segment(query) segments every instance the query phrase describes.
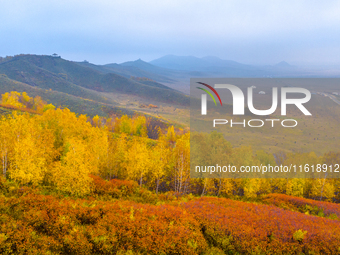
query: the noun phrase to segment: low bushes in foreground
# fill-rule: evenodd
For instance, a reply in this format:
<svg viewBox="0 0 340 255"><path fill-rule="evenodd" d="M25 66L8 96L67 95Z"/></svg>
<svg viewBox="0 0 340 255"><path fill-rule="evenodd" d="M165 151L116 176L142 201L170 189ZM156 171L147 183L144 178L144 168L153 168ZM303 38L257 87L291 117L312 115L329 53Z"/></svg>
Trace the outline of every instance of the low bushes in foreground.
<svg viewBox="0 0 340 255"><path fill-rule="evenodd" d="M339 254L340 238L338 234L340 230L340 221L328 219L285 210L274 206L248 203L221 198L206 197L183 204L183 207L200 222L204 234L209 243L220 248L227 254L232 254L237 252L243 254Z"/></svg>
<svg viewBox="0 0 340 255"><path fill-rule="evenodd" d="M243 202L224 198L211 197L177 196L171 193L158 195L140 187L135 182L116 180L106 181L92 175L94 186L92 195L82 199L51 192L56 195L43 195L41 189L23 188L14 183L0 179L0 254L198 254L202 255L215 254L338 254L340 245L340 221L301 213L298 209L304 205L323 207L326 215L332 209L336 210L338 205L279 195L269 195L262 200L270 205ZM284 201L287 209L279 208Z"/></svg>
<svg viewBox="0 0 340 255"><path fill-rule="evenodd" d="M270 194L263 198L263 202L277 206L285 209L302 212L308 214L316 215L323 217L328 217L334 219L340 219L340 205L338 204L328 202L318 201L303 198L299 197L295 197L282 194Z"/></svg>
<svg viewBox="0 0 340 255"><path fill-rule="evenodd" d="M33 194L29 194L18 198L9 198L1 197L0 202L0 254L36 254L40 253L61 254L108 254L125 253L131 251L137 254L201 254L208 247L202 233L198 222L182 208L168 205L159 206L140 204L128 201L104 202L105 201L88 200L56 199L56 197Z"/></svg>

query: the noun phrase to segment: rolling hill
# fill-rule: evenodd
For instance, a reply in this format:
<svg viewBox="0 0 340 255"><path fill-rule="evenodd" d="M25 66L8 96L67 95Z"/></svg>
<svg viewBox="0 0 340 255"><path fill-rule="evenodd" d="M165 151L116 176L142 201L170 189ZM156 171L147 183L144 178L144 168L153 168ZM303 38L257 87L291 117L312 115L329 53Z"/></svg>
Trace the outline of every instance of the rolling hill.
<svg viewBox="0 0 340 255"><path fill-rule="evenodd" d="M49 89L69 94L75 96L86 98L100 102L104 102L104 99L96 94L94 91L88 90L69 81L67 75L63 73L58 72L54 73L45 68L36 65L28 59L22 58L15 59L14 59L4 63L0 64L0 74L3 74L7 77L15 81L18 81L34 87L48 90Z"/></svg>
<svg viewBox="0 0 340 255"><path fill-rule="evenodd" d="M174 69L178 70L189 71L214 72L222 72L227 73L231 71L238 73L242 71L244 75L249 76L255 71L257 76L263 74L264 71L258 68L258 67L242 64L235 61L227 60L223 60L217 57L211 56L200 58L192 56L183 56L167 55L149 62L152 64L164 68Z"/></svg>
<svg viewBox="0 0 340 255"><path fill-rule="evenodd" d="M85 98L104 103L115 103L104 98L103 93L117 93L136 96L153 103L158 102L171 104L189 106L189 98L181 92L176 91L156 82L142 83L122 76L112 72L104 67L100 66L79 64L80 63L65 60L59 57L30 55L20 55L12 58L7 61L0 63L0 74L4 74L10 79L24 83L34 87L45 89L50 89L76 96Z"/></svg>
<svg viewBox="0 0 340 255"><path fill-rule="evenodd" d="M96 65L86 62L78 62L78 64L82 66L89 67L100 72L104 74L109 73L114 73L120 75L124 77L129 78L132 76L141 77L147 77L158 82L173 82L173 80L165 76L160 75L156 73L150 72L139 68L135 66L130 66L126 65L126 66L119 64L114 63L105 65Z"/></svg>

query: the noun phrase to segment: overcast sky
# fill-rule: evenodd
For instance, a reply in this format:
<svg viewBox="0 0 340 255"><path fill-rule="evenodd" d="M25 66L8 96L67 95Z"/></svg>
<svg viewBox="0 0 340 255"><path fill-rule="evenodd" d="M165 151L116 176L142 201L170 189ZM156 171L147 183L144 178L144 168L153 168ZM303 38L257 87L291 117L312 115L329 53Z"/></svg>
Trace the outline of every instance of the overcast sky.
<svg viewBox="0 0 340 255"><path fill-rule="evenodd" d="M274 64L283 60L293 64L302 65L340 65L340 1L292 0L245 1L241 0L213 0L208 1L192 0L146 0L142 1L130 0L78 0L0 0L0 56L13 55L22 53L41 54L57 53L66 59L79 61L86 60L96 64L119 63L140 58L149 61L168 54L198 56L217 56L223 59L228 59L250 64Z"/></svg>

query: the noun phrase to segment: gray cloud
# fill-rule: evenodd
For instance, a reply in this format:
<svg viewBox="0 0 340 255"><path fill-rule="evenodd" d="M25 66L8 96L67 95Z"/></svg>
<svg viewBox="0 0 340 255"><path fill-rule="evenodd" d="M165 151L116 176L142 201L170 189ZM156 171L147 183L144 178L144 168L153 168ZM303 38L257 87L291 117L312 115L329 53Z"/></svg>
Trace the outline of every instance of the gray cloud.
<svg viewBox="0 0 340 255"><path fill-rule="evenodd" d="M24 53L49 54L56 52L68 59L77 60L87 60L96 63L120 62L139 58L150 60L168 54L204 56L213 55L246 63L258 64L275 63L284 60L298 64L339 64L340 48L340 1L334 1L245 1L223 0L207 1L195 0L181 1L177 0L167 1L135 1L130 0L120 1L98 1L54 0L49 1L37 0L17 0L7 1L0 1L1 8L0 27L0 56Z"/></svg>

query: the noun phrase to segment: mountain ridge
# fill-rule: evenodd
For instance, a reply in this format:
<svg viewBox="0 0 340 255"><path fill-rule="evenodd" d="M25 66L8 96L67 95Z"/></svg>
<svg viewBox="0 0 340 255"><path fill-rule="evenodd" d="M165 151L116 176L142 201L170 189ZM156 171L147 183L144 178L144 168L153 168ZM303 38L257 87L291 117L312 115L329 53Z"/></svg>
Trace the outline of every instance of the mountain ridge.
<svg viewBox="0 0 340 255"><path fill-rule="evenodd" d="M7 75L10 79L19 81L27 84L45 89L51 89L77 96L80 94L83 97L98 101L104 101L97 96L95 92L112 93L121 93L136 96L147 99L153 102L157 102L172 103L182 105L189 105L189 100L187 96L164 85L156 82L148 83L139 82L125 77L112 72L101 72L99 66L97 70L89 66L85 66L76 62L65 60L59 57L32 55L16 56L9 60L1 63L0 68L0 73Z"/></svg>

